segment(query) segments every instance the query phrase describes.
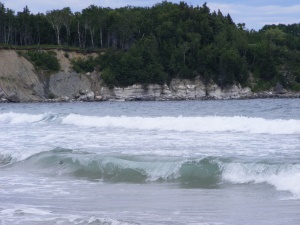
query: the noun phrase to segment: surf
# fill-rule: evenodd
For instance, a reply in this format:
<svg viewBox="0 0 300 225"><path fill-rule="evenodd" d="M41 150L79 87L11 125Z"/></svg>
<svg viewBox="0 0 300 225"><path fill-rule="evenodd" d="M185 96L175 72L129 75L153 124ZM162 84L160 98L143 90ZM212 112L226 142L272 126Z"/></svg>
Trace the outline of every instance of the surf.
<svg viewBox="0 0 300 225"><path fill-rule="evenodd" d="M44 122L42 121L49 122L54 121L58 119L61 115L60 114L48 112L49 113L38 114L18 113L12 112L8 112L6 113L1 113L0 116L0 124L9 124L13 125L24 124L31 124L39 122Z"/></svg>
<svg viewBox="0 0 300 225"><path fill-rule="evenodd" d="M171 156L159 156L141 155L137 156L122 154L97 154L86 152L63 149L55 149L50 151L37 153L23 160L15 162L12 157L8 157L1 163L6 162L6 166L1 167L25 171L32 173L42 173L51 176L63 176L72 177L75 179L86 179L94 182L133 183L139 183L144 184L156 182L164 182L178 184L183 187L190 188L217 188L221 185L225 184L229 185L244 185L267 184L272 186L279 191L287 191L293 194L296 198L300 198L300 164L293 162L287 163L270 161L242 161L235 158L221 157L210 157L186 158Z"/></svg>
<svg viewBox="0 0 300 225"><path fill-rule="evenodd" d="M216 132L240 132L254 134L300 134L300 120L294 119L268 119L255 117L235 116L205 116L193 117L183 116L171 117L167 116L153 117L143 117L137 116L133 117L125 116L111 117L113 116L91 116L76 114L64 114L52 113L36 114L16 113L11 112L0 114L0 123L5 124L16 125L20 124L45 123L55 122L64 125L69 125L81 127L106 128L129 129L166 131L185 132L211 133Z"/></svg>
<svg viewBox="0 0 300 225"><path fill-rule="evenodd" d="M83 127L97 127L102 128L104 127L130 129L153 130L187 132L189 131L194 132L243 132L247 133L260 134L264 133L269 134L300 134L300 120L291 119L287 120L278 119L270 120L262 118L255 118L239 116L226 117L222 116L185 117L184 116L172 117L130 117L124 116L118 117L104 116L106 117L86 116L74 114L69 114L62 120L62 124L68 124Z"/></svg>

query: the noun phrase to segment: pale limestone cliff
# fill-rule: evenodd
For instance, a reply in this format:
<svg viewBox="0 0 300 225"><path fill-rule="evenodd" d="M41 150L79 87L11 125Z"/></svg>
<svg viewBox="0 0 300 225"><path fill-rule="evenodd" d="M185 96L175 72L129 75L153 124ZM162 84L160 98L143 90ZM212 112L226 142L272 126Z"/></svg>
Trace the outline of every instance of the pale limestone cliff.
<svg viewBox="0 0 300 225"><path fill-rule="evenodd" d="M204 85L200 78L198 78L193 81L189 80L174 79L170 82L169 86L167 85L159 86L161 85L150 85L146 88L141 85L135 85L124 88L118 88L110 89L104 85L100 92L104 99L109 100L123 100L127 101L132 100L185 100L208 99L235 99L251 97L252 95L250 88L243 88L235 85L230 88L222 89L215 84Z"/></svg>
<svg viewBox="0 0 300 225"><path fill-rule="evenodd" d="M248 98L254 95L252 93L250 88L248 87L243 88L239 85L234 85L229 88L225 88L221 89L220 87L215 84L212 84L207 86L207 93L209 98L218 99L233 99Z"/></svg>

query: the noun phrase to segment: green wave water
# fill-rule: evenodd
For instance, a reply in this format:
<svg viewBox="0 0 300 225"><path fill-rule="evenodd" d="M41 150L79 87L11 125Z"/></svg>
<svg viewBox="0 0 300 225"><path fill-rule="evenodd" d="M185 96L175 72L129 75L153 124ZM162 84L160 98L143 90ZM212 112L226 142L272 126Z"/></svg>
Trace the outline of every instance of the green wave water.
<svg viewBox="0 0 300 225"><path fill-rule="evenodd" d="M110 182L140 183L159 182L167 182L176 183L188 188L217 188L220 184L227 183L232 185L243 184L267 183L274 186L278 189L288 191L300 197L300 178L300 164L292 162L275 162L271 160L257 161L244 161L240 159L219 157L188 158L165 156L157 156L141 155L137 156L120 154L99 154L63 149L56 149L54 150L35 154L24 160L16 162L10 157L1 157L0 162L7 167L13 168L19 170L42 173L51 176L65 176L72 177L76 179L85 179L93 181Z"/></svg>

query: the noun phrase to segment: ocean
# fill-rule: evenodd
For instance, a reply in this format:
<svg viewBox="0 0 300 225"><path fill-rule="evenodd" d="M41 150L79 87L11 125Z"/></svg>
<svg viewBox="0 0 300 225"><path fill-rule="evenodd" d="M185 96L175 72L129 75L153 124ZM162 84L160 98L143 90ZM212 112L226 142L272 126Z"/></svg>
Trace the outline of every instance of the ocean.
<svg viewBox="0 0 300 225"><path fill-rule="evenodd" d="M280 225L285 224L300 225L300 99L257 99L252 100L144 102L99 102L0 104L0 225L96 224L115 225L135 224L208 225Z"/></svg>

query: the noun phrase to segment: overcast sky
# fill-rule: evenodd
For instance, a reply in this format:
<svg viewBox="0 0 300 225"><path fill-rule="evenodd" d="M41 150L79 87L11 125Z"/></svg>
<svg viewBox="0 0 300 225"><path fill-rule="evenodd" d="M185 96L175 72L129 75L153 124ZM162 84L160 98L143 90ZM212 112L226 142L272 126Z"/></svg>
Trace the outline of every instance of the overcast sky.
<svg viewBox="0 0 300 225"><path fill-rule="evenodd" d="M236 23L246 23L246 28L258 30L265 24L275 24L282 23L287 24L296 23L300 23L300 0L243 0L206 0L208 7L212 10L216 10L220 9L225 16L228 12ZM73 12L82 10L92 4L104 7L118 8L129 5L136 6L151 6L162 0L86 0L53 0L49 1L41 0L0 0L0 2L4 3L5 7L17 11L21 11L26 4L32 13L45 12L48 10L56 9L60 9L67 6L71 8ZM206 1L196 0L186 0L187 3L194 6L201 5ZM179 3L181 0L174 0L169 2Z"/></svg>

